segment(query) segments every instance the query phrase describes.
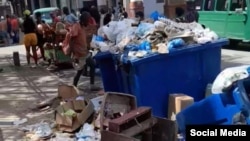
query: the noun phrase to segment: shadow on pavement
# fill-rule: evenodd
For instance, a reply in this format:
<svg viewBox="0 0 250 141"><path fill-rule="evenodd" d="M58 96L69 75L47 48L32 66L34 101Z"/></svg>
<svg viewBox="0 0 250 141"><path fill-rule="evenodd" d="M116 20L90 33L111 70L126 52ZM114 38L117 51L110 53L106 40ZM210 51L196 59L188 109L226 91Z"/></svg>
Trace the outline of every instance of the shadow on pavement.
<svg viewBox="0 0 250 141"><path fill-rule="evenodd" d="M72 83L72 79L76 70L69 69L60 71L60 73L65 74L60 77L48 71L44 67L32 68L24 65L25 61L21 62L22 66L20 67L15 67L12 63L11 57L8 58L4 57L0 57L0 68L3 68L4 70L0 75L0 112L0 127L2 128L3 136L4 140L11 140L20 139L21 133L16 134L18 130L9 125L3 128L2 126L6 126L5 122L6 123L10 123L18 119L27 118L28 122L23 125L39 123L43 120L54 120L54 114L53 109L49 111L37 111L31 110L40 102L46 100L51 99L57 96L57 89L59 83ZM81 77L79 84L79 86L85 90L80 92L86 99L96 97L98 92L92 92L88 91L89 82L89 78L85 77ZM101 81L98 77L96 84L101 85ZM23 60L22 55L20 60Z"/></svg>

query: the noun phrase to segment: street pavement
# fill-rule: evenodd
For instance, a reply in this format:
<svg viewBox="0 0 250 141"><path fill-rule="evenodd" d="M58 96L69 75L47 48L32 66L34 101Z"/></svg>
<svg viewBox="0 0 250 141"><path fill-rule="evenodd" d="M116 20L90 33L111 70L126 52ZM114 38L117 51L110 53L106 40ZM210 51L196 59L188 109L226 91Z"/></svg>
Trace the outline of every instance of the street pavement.
<svg viewBox="0 0 250 141"><path fill-rule="evenodd" d="M0 68L3 68L4 70L0 75L0 108L1 106L0 115L0 127L2 130L3 141L19 141L23 133L14 128L9 123L22 118L27 118L28 120L27 124L31 124L39 122L42 120L53 120L53 111L40 112L38 111L35 112L30 110L33 107L39 102L45 100L55 97L57 94L57 87L59 83L72 83L72 79L75 73L74 69L62 70L59 74L48 72L45 68L41 67L34 69L32 69L26 66L25 55L25 49L23 45L0 48ZM249 64L250 56L250 52L244 51L239 51L222 49L222 69L230 67ZM98 93L94 93L87 90L89 83L89 79L86 77L82 77L80 81L80 87L84 89L81 94L88 98L90 98L98 96ZM20 67L14 67L12 58L12 54L14 51L18 51L20 55L22 66ZM102 86L101 81L99 77L97 79L97 85ZM1 141L1 134L0 136L0 141Z"/></svg>
<svg viewBox="0 0 250 141"><path fill-rule="evenodd" d="M0 135L0 141L16 141L20 140L24 133L11 126L12 122L20 119L27 118L28 122L24 124L26 125L33 124L41 122L43 120L48 120L50 121L54 119L54 114L52 110L46 111L38 111L30 110L36 107L37 103L51 99L57 96L57 92L58 84L64 83L68 84L72 84L73 80L72 80L76 70L70 69L61 71L58 76L58 73L51 73L41 66L37 68L31 68L25 65L26 63L25 54L25 50L24 46L18 46L13 46L4 48L0 48L0 68L3 68L4 70L0 75L0 108L1 106L0 115L0 127L2 130L2 135ZM82 95L87 99L89 99L98 96L98 92L91 92L88 87L89 85L89 78L82 76L79 83L79 87L81 88L80 93ZM13 62L12 55L14 51L18 51L20 55L21 67L14 67ZM96 81L96 85L101 86L101 80L97 75Z"/></svg>

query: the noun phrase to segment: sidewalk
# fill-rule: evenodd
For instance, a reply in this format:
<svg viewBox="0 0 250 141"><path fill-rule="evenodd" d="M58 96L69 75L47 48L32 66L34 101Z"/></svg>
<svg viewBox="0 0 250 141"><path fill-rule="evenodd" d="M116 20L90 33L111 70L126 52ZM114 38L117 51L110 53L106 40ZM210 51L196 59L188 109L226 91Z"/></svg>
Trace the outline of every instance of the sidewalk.
<svg viewBox="0 0 250 141"><path fill-rule="evenodd" d="M32 124L33 123L40 122L41 120L52 119L53 121L53 113L35 113L30 110L32 108L39 102L48 99L55 97L57 94L58 77L48 72L41 68L32 69L28 67L19 67L17 68L13 66L10 58L2 57L0 59L0 65L4 70L0 75L1 82L0 83L0 105L1 109L0 114L0 122L2 122L2 125L7 125L7 127L2 128L3 135L4 141L14 141L21 138L21 134L16 134L18 130L12 129L9 123L19 119L26 118L28 119L28 123Z"/></svg>
<svg viewBox="0 0 250 141"><path fill-rule="evenodd" d="M45 68L41 67L36 68L32 68L25 66L26 62L25 57L22 46L19 46L22 48L16 47L10 47L5 49L1 48L0 51L0 68L3 68L4 70L0 75L0 108L1 106L0 115L0 127L2 130L2 134L3 138L2 140L0 134L0 141L22 141L23 132L19 131L12 125L11 125L13 121L20 119L27 118L28 122L23 125L38 123L44 120L50 120L50 121L54 119L54 111L32 111L31 109L35 107L37 103L46 100L51 99L57 96L57 92L58 84L63 82L71 84L75 71L73 69L60 72L60 77L52 73L48 72ZM19 51L20 55L21 63L21 67L14 67L12 59L12 51ZM82 89L87 89L89 83L89 79L85 77L82 77L79 84ZM97 97L97 93L86 92L86 90L84 94L81 90L81 94L82 94L87 98ZM101 81L97 77L97 84L101 85Z"/></svg>

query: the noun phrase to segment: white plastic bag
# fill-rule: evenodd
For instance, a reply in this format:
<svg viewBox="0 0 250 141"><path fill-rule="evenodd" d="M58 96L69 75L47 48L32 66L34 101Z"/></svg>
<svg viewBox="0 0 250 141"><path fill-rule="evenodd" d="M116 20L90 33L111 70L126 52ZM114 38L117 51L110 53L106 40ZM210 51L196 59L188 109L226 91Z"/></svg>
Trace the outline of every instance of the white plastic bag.
<svg viewBox="0 0 250 141"><path fill-rule="evenodd" d="M155 28L154 29L154 24L148 23L141 23L138 27L136 31L135 32L136 35L140 37L142 37L148 34L149 33L151 33Z"/></svg>
<svg viewBox="0 0 250 141"><path fill-rule="evenodd" d="M92 38L90 45L92 48L97 48L97 43L95 39L96 39L96 35L93 35Z"/></svg>
<svg viewBox="0 0 250 141"><path fill-rule="evenodd" d="M104 52L109 51L109 47L107 43L103 42L98 42L97 44L100 49L101 52Z"/></svg>
<svg viewBox="0 0 250 141"><path fill-rule="evenodd" d="M155 20L154 25L157 30L164 31L165 27L167 26L164 22L160 21L156 21Z"/></svg>
<svg viewBox="0 0 250 141"><path fill-rule="evenodd" d="M103 27L103 32L107 37L110 41L115 42L116 40L116 36L118 35L114 34L117 32L113 32L116 30L117 26L117 22L113 21L111 21L108 25L104 26Z"/></svg>
<svg viewBox="0 0 250 141"><path fill-rule="evenodd" d="M245 79L245 78L249 77L249 74L247 70L250 66L239 66L241 67L236 67L228 68L222 71L217 77L214 82L212 86L212 93L215 94L219 94L223 93L223 90L228 88L235 82L239 80Z"/></svg>

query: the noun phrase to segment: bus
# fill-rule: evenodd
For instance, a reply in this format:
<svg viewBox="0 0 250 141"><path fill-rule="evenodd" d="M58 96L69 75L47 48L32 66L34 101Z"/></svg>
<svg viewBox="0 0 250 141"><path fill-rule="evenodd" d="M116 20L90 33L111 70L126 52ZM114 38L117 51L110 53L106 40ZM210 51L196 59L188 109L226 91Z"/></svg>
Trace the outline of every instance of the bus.
<svg viewBox="0 0 250 141"><path fill-rule="evenodd" d="M250 42L250 22L249 18L250 12L250 0L196 0L196 10L198 10L199 14L199 23L212 30L216 32L220 37L224 37L230 39L230 45L233 46L237 46L239 42Z"/></svg>

